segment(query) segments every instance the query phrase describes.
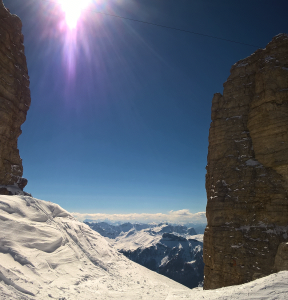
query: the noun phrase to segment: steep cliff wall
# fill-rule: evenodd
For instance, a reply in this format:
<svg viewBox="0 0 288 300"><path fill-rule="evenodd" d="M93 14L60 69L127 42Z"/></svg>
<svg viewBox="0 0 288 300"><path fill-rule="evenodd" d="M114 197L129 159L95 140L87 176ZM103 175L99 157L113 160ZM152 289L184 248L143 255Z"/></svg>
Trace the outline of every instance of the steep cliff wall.
<svg viewBox="0 0 288 300"><path fill-rule="evenodd" d="M9 13L4 6L2 0L0 0L0 187L0 194L7 193L7 190L1 186L12 185L17 184L22 190L27 183L26 179L22 178L23 170L22 163L17 146L17 140L21 132L20 128L26 118L26 115L30 105L30 99L29 80L23 42L24 38L21 32L22 24L20 19L16 16Z"/></svg>
<svg viewBox="0 0 288 300"><path fill-rule="evenodd" d="M275 272L275 258L279 244L288 241L288 108L288 34L279 34L262 50L258 50L249 57L238 62L231 69L231 74L225 83L223 95L215 94L212 103L212 121L209 134L209 143L206 185L208 202L206 211L208 224L204 234L205 289L210 289L247 282L259 277Z"/></svg>

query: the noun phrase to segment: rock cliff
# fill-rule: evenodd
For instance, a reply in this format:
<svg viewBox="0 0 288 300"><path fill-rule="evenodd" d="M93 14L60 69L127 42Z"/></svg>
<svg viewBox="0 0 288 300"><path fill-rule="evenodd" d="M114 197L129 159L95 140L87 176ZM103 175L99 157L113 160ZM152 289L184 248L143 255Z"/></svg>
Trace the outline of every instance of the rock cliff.
<svg viewBox="0 0 288 300"><path fill-rule="evenodd" d="M30 100L29 80L23 42L24 38L21 32L22 24L20 19L15 15L11 15L9 11L4 7L2 0L0 0L0 194L10 194L5 186L18 186L22 191L27 183L26 179L22 178L23 170L22 163L17 146L17 140L21 132L20 128L26 118L26 115L30 105Z"/></svg>
<svg viewBox="0 0 288 300"><path fill-rule="evenodd" d="M272 273L278 270L279 259L275 259L279 245L284 245L288 240L288 120L288 34L279 34L263 49L258 50L250 56L236 63L231 69L231 74L225 83L223 95L215 94L212 103L212 120L210 128L206 185L208 202L206 212L208 224L204 236L204 248L205 276L204 289L212 289L230 285L241 284ZM284 252L279 248L280 253Z"/></svg>

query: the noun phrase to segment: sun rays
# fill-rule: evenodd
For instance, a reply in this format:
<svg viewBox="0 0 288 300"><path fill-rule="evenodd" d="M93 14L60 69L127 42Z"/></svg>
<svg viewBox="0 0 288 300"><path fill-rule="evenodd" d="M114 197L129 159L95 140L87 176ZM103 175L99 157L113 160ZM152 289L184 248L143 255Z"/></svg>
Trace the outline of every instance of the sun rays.
<svg viewBox="0 0 288 300"><path fill-rule="evenodd" d="M77 24L78 21L81 15L82 10L86 8L92 0L58 0L62 8L62 9L65 13L65 17L67 26L71 29L72 29L76 28Z"/></svg>

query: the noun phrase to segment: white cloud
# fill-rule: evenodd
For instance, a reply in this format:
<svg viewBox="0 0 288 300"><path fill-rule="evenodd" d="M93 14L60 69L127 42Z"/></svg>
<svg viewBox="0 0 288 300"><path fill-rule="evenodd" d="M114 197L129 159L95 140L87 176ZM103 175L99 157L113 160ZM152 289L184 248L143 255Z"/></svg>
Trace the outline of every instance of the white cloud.
<svg viewBox="0 0 288 300"><path fill-rule="evenodd" d="M147 213L141 213L119 214L112 214L96 213L94 214L73 212L72 215L80 221L84 221L86 219L97 221L106 221L108 220L112 222L129 222L133 223L137 222L142 223L150 223L154 222L157 223L164 222L184 224L185 223L206 223L206 216L205 212L192 213L187 209L183 209L176 211L170 211L167 213L153 213L155 214Z"/></svg>

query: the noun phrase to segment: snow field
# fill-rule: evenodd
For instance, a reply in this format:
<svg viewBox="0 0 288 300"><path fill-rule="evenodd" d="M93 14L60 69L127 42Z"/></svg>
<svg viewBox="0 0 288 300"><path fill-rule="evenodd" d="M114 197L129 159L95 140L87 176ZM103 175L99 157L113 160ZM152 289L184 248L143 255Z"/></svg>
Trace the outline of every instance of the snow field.
<svg viewBox="0 0 288 300"><path fill-rule="evenodd" d="M288 272L284 271L243 285L229 287L216 290L204 291L200 288L191 290L167 278L149 270L129 260L110 246L104 238L84 224L74 219L73 216L56 204L40 200L27 196L4 196L0 195L0 300L17 299L26 300L30 299L85 300L99 299L103 300L114 299L136 300L141 299L145 300L196 299L288 299Z"/></svg>

